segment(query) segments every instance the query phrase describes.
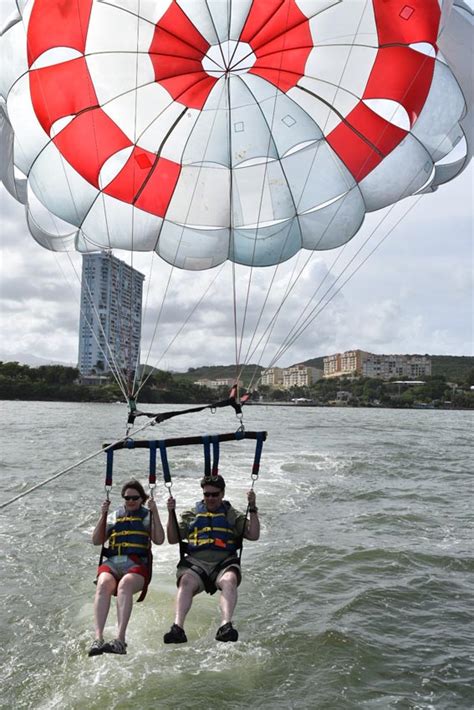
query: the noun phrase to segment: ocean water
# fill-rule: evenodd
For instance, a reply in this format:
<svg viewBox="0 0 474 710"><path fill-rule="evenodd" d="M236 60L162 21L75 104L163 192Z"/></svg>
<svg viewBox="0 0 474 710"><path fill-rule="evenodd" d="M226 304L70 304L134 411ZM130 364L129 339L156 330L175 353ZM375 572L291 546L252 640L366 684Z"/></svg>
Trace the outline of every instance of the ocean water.
<svg viewBox="0 0 474 710"><path fill-rule="evenodd" d="M244 575L234 622L241 636L237 644L220 644L213 639L219 620L217 596L198 595L187 619L187 645L165 646L161 638L173 620L177 546L155 547L154 575L146 601L135 606L129 628L127 656L86 657L93 634L93 583L99 551L89 541L104 495L105 458L103 454L0 511L0 636L2 676L1 706L17 710L90 709L192 710L253 708L291 710L470 710L474 707L472 510L473 456L473 414L468 412L268 407L246 407L246 429L269 431L256 490L262 526L261 540L245 544L242 558ZM2 503L124 434L125 408L119 405L3 402L2 407ZM253 441L221 445L221 472L227 480L227 497L236 507L245 508L253 455ZM190 447L169 450L178 512L198 500L203 451ZM238 424L230 412L184 416L146 431L147 438L234 431ZM118 508L120 485L131 473L147 481L147 456L142 450L116 452L113 504ZM159 484L155 495L164 519L166 489ZM107 637L114 637L115 607L113 603L106 631Z"/></svg>

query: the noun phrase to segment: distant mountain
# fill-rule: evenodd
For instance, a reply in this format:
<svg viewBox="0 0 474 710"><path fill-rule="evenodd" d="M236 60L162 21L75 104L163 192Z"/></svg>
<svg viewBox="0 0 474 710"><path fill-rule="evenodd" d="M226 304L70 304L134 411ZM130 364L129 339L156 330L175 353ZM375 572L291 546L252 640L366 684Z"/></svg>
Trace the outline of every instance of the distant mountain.
<svg viewBox="0 0 474 710"><path fill-rule="evenodd" d="M38 357L29 353L7 353L0 349L0 361L5 362L18 362L19 364L28 365L32 367L38 367L48 365L59 365L69 367L77 367L77 363L73 363L51 359Z"/></svg>

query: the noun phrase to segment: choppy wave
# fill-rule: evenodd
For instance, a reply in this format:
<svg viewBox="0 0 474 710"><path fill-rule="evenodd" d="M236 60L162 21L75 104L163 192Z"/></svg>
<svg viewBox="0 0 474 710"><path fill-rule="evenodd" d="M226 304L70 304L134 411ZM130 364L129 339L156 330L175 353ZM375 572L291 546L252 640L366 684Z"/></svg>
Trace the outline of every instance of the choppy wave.
<svg viewBox="0 0 474 710"><path fill-rule="evenodd" d="M127 657L86 657L91 638L96 551L89 542L103 495L103 462L95 461L10 506L0 516L0 554L2 569L0 636L2 640L2 700L7 708L43 710L88 708L190 710L261 708L271 710L470 710L474 706L472 648L472 485L471 414L455 412L400 412L388 410L294 410L258 407L247 413L249 429L268 428L269 434L256 487L262 523L261 541L244 545L244 576L235 621L241 637L237 644L219 644L213 639L219 622L217 597L197 597L186 622L188 645L165 647L161 638L173 619L177 549L167 544L155 550L155 570L147 601L135 607L129 629ZM26 410L17 403L6 403L8 424L4 427L3 489L8 498L121 433L121 409L114 406L30 403ZM253 451L247 445L233 444L220 455L229 498L242 509L250 482ZM170 455L178 508L188 507L198 496L203 452L185 448ZM118 502L117 487L131 473L146 479L146 456L137 451L117 458L114 500ZM234 420L205 416L196 423L186 419L185 433L235 429ZM161 436L176 436L183 425L173 421ZM165 514L165 489L155 489L160 511ZM114 609L110 610L107 634L114 633Z"/></svg>

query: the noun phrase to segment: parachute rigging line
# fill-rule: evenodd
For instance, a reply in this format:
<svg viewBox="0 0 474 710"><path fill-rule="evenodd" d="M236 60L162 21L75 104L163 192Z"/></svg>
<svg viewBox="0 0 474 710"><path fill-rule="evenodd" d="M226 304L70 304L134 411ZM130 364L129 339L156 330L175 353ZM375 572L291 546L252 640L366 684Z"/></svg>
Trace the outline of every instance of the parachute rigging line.
<svg viewBox="0 0 474 710"><path fill-rule="evenodd" d="M309 317L292 338L292 339L282 346L276 357L279 360L283 355L303 333L316 318L351 279L373 254L383 243L403 220L411 210L415 208L423 196L421 194L408 208L395 224L382 238L347 277L337 289L332 293L330 297L322 306L319 310L317 310L322 299L316 305L311 312ZM349 263L338 276L337 280L341 277L353 260L352 258ZM333 287L334 283L326 292L322 298L327 295ZM361 248L369 241L370 235ZM359 253L359 250L355 256Z"/></svg>
<svg viewBox="0 0 474 710"><path fill-rule="evenodd" d="M251 346L255 337L257 328L267 300L266 298L255 330L253 335L245 358L244 367L249 362L268 330L268 336L257 365L262 359L278 316L281 311L284 302L289 294L293 289L299 277L303 272L315 253L313 251L308 257L299 273L297 278L291 286L288 293L284 298L281 304L277 309L266 330L259 340L256 347L249 356ZM285 338L284 342L268 366L271 367L281 358L280 351L283 353L289 348L284 347L284 343L291 339L291 334L296 327L299 321L303 319L305 311L315 296L322 286L324 282L329 276L332 269L344 252L347 245L346 243L335 259L332 265L320 283L305 307L292 327L292 328ZM336 89L336 95L334 101L341 88L341 84L351 56L354 50L354 45L352 45L348 53L340 75L339 81L333 85ZM341 202L330 220L326 228L322 233L317 243L316 248L320 243L335 219L339 211L343 207ZM403 96L405 98L422 70L424 64L422 63L414 75ZM311 92L304 87L300 87L305 91L327 105L330 110L335 110L324 98ZM359 17L359 22L355 34L357 35L360 28L365 10L367 5L367 0ZM379 151L376 145L368 142L364 135L360 135L360 138L369 143L373 149ZM383 139L384 134L388 129L388 124L382 131L379 141ZM323 135L328 124L330 114L328 113L323 131ZM249 387L252 386L257 371L255 368ZM305 186L307 185L310 173L308 170L305 180ZM341 273L342 275L353 260L354 256ZM363 164L364 168L367 164L369 159L368 155ZM312 165L314 164L317 155L317 151L312 160ZM338 114L341 120L345 123L345 118L340 114ZM300 336L296 335L291 344ZM392 114L392 119L395 113L395 109ZM366 240L362 246L366 244L368 240ZM337 163L333 160L337 168ZM340 278L338 276L335 283ZM273 282L273 278L270 285L270 287ZM381 221L385 220L384 216ZM276 268L278 271L279 264ZM321 304L320 300L317 305ZM295 207L300 207L299 204ZM313 319L308 322L312 322Z"/></svg>
<svg viewBox="0 0 474 710"><path fill-rule="evenodd" d="M41 12L57 5L49 0L36 0L31 13L19 11L26 33L26 46L21 46L3 84L18 147L26 146L17 164L42 202L75 227L80 249L111 248L118 222L114 199L126 216L131 211L131 251L153 248L176 268L187 268L187 258L216 263L222 257L250 267L245 296L237 293L237 267L233 266L234 332L237 383L253 352L263 345L260 362L267 351L282 305L254 347L268 300L266 296L244 358L244 339L251 330L250 305L257 280L253 269L292 257L300 247L312 249L337 247L355 235L365 213L385 206L414 179L413 194L446 181L454 173L436 174L436 163L451 152L460 135L462 94L437 48L441 17L439 3L430 0L410 18L397 19L396 11L377 0L314 9L317 4L283 0L272 14L264 0L256 0L234 14L232 4L200 2L197 17L175 2L156 23L139 3L134 12L115 3L85 3L95 11L88 17L78 4L69 4L52 40L41 41ZM211 87L201 92L201 106L185 88L189 74L178 49L173 56L180 68L178 75L158 76L157 66L166 67L167 56L142 28L190 46L201 64L205 56L220 72L221 66L203 46L217 45L224 66L222 75L212 69L196 76L197 85ZM158 163L163 157L181 177L170 183L171 195L158 219L139 202L153 178L162 186ZM275 354L278 359L332 299L330 289L312 306L330 274L326 274ZM205 211L213 205L200 204L201 183L219 187L221 172L211 171L207 164L224 169L230 204L207 221ZM63 46L75 19L80 25L79 58L56 65L51 53ZM91 122L89 159L79 163L72 139L85 123ZM52 88L60 80L59 66L79 81L58 106ZM409 169L386 190L374 190L374 179L383 179L391 167L400 167L408 154ZM67 246L72 235L50 235L37 224L33 233L45 247ZM113 82L97 58L105 47L116 78L122 68L131 82ZM349 18L346 44L336 35L338 23L324 33L325 20L338 20L345 12ZM142 88L154 88L153 96L161 96L154 114L143 97ZM116 16L124 25L115 44L109 42L109 27ZM138 362L130 385L131 343L127 371L129 396L135 396ZM142 155L152 160L146 173L139 173L137 166ZM331 289L344 278L355 263L352 259L341 271ZM383 79L400 68L396 88ZM125 40L131 62L121 62ZM405 61L396 68L394 57L399 50ZM315 34L321 13L322 44ZM182 140L174 147L172 137L175 127ZM214 139L229 149L214 152ZM447 143L436 151L434 135ZM301 55L299 62L290 61L293 48ZM318 169L328 171L322 182L317 179ZM403 121L392 120L401 105ZM234 44L226 44L239 23ZM423 181L422 161L431 175ZM50 156L58 166L48 174ZM240 137L234 120L243 119ZM238 44L246 56L235 59ZM438 96L442 90L447 97L442 107ZM110 158L113 166L98 176ZM109 188L116 177L122 189ZM29 110L19 112L19 98ZM223 227L223 236L209 232ZM120 165L128 150L129 163ZM206 232L201 246L199 228ZM94 117L106 123L103 131ZM227 37L223 18L227 10ZM387 159L378 173L372 171ZM449 122L459 131L448 131ZM127 29L127 12L132 18Z"/></svg>
<svg viewBox="0 0 474 710"><path fill-rule="evenodd" d="M166 287L163 295L148 352L145 362L145 367L148 362L161 318L174 272L175 268L174 262L180 249L184 234L185 227L184 226L187 222L191 211L191 207L195 196L198 185L197 179L188 202L188 206L184 223L181 229L181 233L175 249L175 255L167 281ZM143 376L145 368L142 368L142 372L136 397L148 380L160 361L164 356L187 323L203 299L222 271L225 265L225 262L218 273L204 292L201 298L190 312L188 317L170 343L155 365L144 381ZM203 160L208 150L212 133L210 129L207 140L203 148ZM188 109L184 109L176 121L172 128L177 124L186 113ZM161 144L158 155L160 154L165 141L171 134L171 128ZM219 99L219 105L220 107L224 93L224 89L222 89ZM214 128L217 118L217 112L216 110L212 125ZM199 176L203 169L201 165L198 172Z"/></svg>
<svg viewBox="0 0 474 710"><path fill-rule="evenodd" d="M128 419L128 424L133 425L136 418L143 416L153 419L153 423L160 423L174 417L186 414L200 412L209 409L212 411L229 406L233 408L238 418L242 416L242 406L248 401L250 394L246 393L239 398L237 395L237 385L234 385L227 399L205 405L190 408L183 410L175 410L167 412L157 413L143 412L135 408L131 409Z"/></svg>
<svg viewBox="0 0 474 710"><path fill-rule="evenodd" d="M249 276L242 323L239 347L237 351L238 334L237 336L237 317L235 279L235 265L233 262L233 287L234 309L234 322L236 358L236 382L239 382L245 368L249 362L252 355L249 354L264 312L276 274L281 264L277 264L265 298L252 334L245 358L243 366L240 366L240 360L241 352L244 336L246 319L250 295L255 256L256 242L256 232L255 232L253 253ZM273 108L270 125L267 153L269 153L272 140L272 133L275 121L277 92L275 92L275 99L273 103ZM319 238L316 247L320 244L337 215L342 206L341 202L337 209ZM338 92L341 87L341 82L354 48L352 46L346 58L341 74L339 82L335 86ZM270 322L271 327L268 333L267 345L277 318L281 310L282 303L277 309L274 318ZM258 210L257 225L258 226L262 209L264 193L262 189ZM289 237L289 231L281 247L280 258L282 257ZM280 63L278 69L278 73L280 76L283 68L283 49L280 55ZM295 209L295 213L298 214L298 210L304 191L303 187L298 204L294 203ZM365 5L359 19L359 23L356 30L356 36L360 27L365 10ZM313 256L315 252L312 252L306 261L299 275L301 274ZM320 145L311 160L311 166L312 168L318 154ZM263 120L266 121L266 117L261 109L255 96L255 104L261 111ZM305 177L304 188L308 184L311 168ZM283 47L286 47L287 37L286 33L284 36ZM264 334L252 352L253 355L265 334ZM266 346L265 346L260 356L258 365L263 357ZM288 3L286 19L288 25L289 13L289 5ZM329 112L326 118L325 129L329 120ZM279 158L283 174L286 180L285 172ZM256 368L250 384L251 388L256 371ZM338 167L334 157L332 157L335 166ZM267 163L265 166L265 175L268 169ZM319 95L317 98L326 102ZM288 296L292 289L293 285L289 290ZM328 108L332 108L328 103Z"/></svg>
<svg viewBox="0 0 474 710"><path fill-rule="evenodd" d="M175 334L166 347L145 378L143 378L143 373L146 365L142 367L142 372L139 385L134 396L137 398L141 390L156 370L158 365L165 356L186 326L220 276L226 265L222 264L213 278L208 284L197 301L189 311L186 317ZM158 326L158 319L155 324L154 332L152 338L152 342L154 341ZM175 267L171 267L173 271ZM160 316L161 314L161 307L160 309Z"/></svg>

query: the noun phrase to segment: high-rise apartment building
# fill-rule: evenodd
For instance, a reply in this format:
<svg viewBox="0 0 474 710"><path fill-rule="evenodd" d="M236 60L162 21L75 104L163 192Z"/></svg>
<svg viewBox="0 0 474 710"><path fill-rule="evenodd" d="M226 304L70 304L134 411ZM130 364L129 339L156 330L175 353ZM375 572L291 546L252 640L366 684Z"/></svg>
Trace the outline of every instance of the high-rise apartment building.
<svg viewBox="0 0 474 710"><path fill-rule="evenodd" d="M125 373L135 370L139 363L141 332L143 274L142 274L108 252L83 255L81 295L81 306L79 340L79 368L81 375L103 374L117 368Z"/></svg>

